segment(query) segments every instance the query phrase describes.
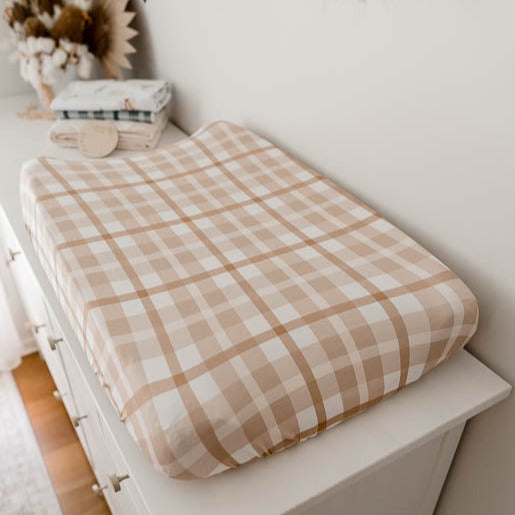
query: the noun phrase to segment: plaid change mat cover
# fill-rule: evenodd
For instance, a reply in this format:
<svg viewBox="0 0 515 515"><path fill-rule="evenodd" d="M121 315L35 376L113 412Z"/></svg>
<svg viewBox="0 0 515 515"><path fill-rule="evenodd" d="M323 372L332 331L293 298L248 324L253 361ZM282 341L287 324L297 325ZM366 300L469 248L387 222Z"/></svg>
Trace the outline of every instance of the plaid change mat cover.
<svg viewBox="0 0 515 515"><path fill-rule="evenodd" d="M415 380L462 347L475 330L479 313L474 296L457 276L421 246L334 183L295 160L269 142L247 130L225 122L215 122L177 144L133 158L78 162L44 158L28 162L23 169L21 189L25 221L37 252L62 305L97 374L137 444L161 472L179 479L206 477L274 453L341 422Z"/></svg>

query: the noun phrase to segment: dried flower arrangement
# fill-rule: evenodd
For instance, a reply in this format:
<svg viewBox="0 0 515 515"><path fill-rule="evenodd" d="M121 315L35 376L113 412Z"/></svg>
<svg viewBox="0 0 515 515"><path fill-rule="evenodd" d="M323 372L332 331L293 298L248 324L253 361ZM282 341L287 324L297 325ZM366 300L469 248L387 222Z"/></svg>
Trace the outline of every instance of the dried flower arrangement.
<svg viewBox="0 0 515 515"><path fill-rule="evenodd" d="M106 76L113 78L121 78L121 68L131 68L126 55L136 51L128 41L138 33L129 25L136 13L127 11L128 0L7 0L3 11L4 17L10 28L15 46L14 56L20 61L20 73L23 79L31 84L37 92L41 102L47 110L53 95L52 86L58 82L70 68L74 68L79 78L88 78L91 73L93 60L98 59Z"/></svg>

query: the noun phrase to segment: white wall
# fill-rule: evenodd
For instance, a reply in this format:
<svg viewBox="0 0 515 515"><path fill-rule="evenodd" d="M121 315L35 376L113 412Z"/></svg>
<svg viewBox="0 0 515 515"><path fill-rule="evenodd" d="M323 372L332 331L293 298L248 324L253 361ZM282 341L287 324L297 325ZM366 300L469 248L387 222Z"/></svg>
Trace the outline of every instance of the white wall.
<svg viewBox="0 0 515 515"><path fill-rule="evenodd" d="M14 63L9 60L9 56L12 52L12 48L9 44L9 28L0 14L0 96L9 95L30 91L30 85L24 82L20 77L18 70L18 63ZM0 9L3 8L4 2L0 1Z"/></svg>
<svg viewBox="0 0 515 515"><path fill-rule="evenodd" d="M175 86L174 120L189 132L212 119L225 118L252 128L333 178L390 218L458 272L479 297L481 311L480 330L468 348L506 379L515 384L515 127L515 2L509 0L277 0L151 0L145 4L134 2L143 34L138 42L140 50L138 74L170 78ZM512 514L515 504L515 402L513 397L475 420L467 430L438 512L451 515Z"/></svg>
<svg viewBox="0 0 515 515"><path fill-rule="evenodd" d="M30 86L20 78L18 70L18 64L10 61L9 56L13 49L9 44L9 30L7 25L0 14L0 96L17 94L30 91ZM18 294L10 276L6 271L4 266L0 266L0 278L9 297L9 301L14 321L24 348L24 353L33 352L35 349L35 342L30 328L26 327L25 323L27 319L24 309ZM3 2L0 0L0 11L3 7ZM6 255L2 249L2 256Z"/></svg>

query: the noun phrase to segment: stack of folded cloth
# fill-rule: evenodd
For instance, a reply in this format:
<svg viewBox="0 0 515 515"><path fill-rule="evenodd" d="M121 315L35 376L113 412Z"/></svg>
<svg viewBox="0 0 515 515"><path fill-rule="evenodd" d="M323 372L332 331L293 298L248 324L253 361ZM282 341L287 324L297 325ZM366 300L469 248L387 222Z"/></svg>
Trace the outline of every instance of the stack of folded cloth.
<svg viewBox="0 0 515 515"><path fill-rule="evenodd" d="M154 148L168 122L167 106L171 99L171 89L168 82L160 80L134 80L123 81L107 80L85 81L73 81L53 99L51 108L57 120L50 129L50 139L58 145L68 147L77 147L79 130L90 120L108 120L114 124L118 132L118 148L128 150L141 150Z"/></svg>

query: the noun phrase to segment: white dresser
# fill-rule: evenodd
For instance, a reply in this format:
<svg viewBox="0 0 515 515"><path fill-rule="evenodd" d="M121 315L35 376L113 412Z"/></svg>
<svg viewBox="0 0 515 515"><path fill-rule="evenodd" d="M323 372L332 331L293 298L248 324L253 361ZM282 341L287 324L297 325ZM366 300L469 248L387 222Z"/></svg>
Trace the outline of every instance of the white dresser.
<svg viewBox="0 0 515 515"><path fill-rule="evenodd" d="M28 315L37 343L57 386L56 397L64 403L97 478L97 484L92 486L100 495L104 495L113 513L124 515L137 514L241 514L312 513L357 515L384 514L429 515L433 511L466 421L506 397L512 388L464 350L459 353L415 384L366 412L317 437L270 458L206 480L183 482L164 477L147 462L120 421L90 366L61 309L24 230L18 192L18 176L21 163L38 155L80 159L77 151L60 149L47 141L48 122L21 120L15 116L33 97L22 96L0 99L0 158L1 246ZM178 128L169 126L159 145L171 143L186 136Z"/></svg>

